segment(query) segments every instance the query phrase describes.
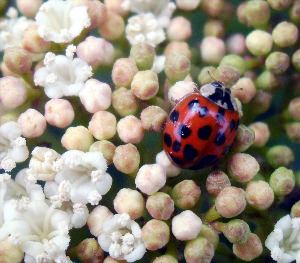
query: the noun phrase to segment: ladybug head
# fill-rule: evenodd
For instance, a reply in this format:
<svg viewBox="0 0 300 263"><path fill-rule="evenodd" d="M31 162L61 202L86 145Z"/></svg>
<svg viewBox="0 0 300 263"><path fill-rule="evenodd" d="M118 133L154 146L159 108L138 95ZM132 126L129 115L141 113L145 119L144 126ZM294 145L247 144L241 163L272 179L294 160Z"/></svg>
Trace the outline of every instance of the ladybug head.
<svg viewBox="0 0 300 263"><path fill-rule="evenodd" d="M230 89L226 88L224 84L218 81L216 81L211 83L204 85L200 88L200 94L205 97L217 104L221 107L229 110L233 110L237 111L238 109L234 99L231 93Z"/></svg>

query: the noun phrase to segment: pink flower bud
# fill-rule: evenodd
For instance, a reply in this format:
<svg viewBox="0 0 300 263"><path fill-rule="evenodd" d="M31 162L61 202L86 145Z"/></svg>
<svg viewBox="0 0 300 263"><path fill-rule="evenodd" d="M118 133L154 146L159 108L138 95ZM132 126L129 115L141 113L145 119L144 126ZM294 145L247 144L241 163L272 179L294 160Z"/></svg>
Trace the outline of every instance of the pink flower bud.
<svg viewBox="0 0 300 263"><path fill-rule="evenodd" d="M216 197L225 187L232 186L228 177L223 171L215 170L216 171L212 171L208 176L206 180L206 188L208 193Z"/></svg>
<svg viewBox="0 0 300 263"><path fill-rule="evenodd" d="M141 116L140 116L143 128L146 130L154 131L157 132L161 132L164 124L167 118L168 114L161 108L153 105L146 108L141 112Z"/></svg>
<svg viewBox="0 0 300 263"><path fill-rule="evenodd" d="M144 136L144 131L141 120L140 120L136 117L132 115L129 115L119 120L118 124L117 125L117 129L118 135L121 140L126 143L133 143L135 144L140 143Z"/></svg>
<svg viewBox="0 0 300 263"><path fill-rule="evenodd" d="M37 25L33 24L34 25L29 26L24 33L23 39L22 42L22 47L26 50L33 53L43 53L49 50L51 45L51 43L46 41L38 35Z"/></svg>
<svg viewBox="0 0 300 263"><path fill-rule="evenodd" d="M200 199L201 191L200 187L192 180L184 180L177 184L176 184L172 190L171 195L174 201L176 206L181 209L190 209L194 207Z"/></svg>
<svg viewBox="0 0 300 263"><path fill-rule="evenodd" d="M143 165L139 170L136 176L135 181L136 187L140 189L143 193L150 195L156 192L164 186L166 182L166 173L162 166L161 166L157 164L150 164L146 165Z"/></svg>
<svg viewBox="0 0 300 263"><path fill-rule="evenodd" d="M272 32L272 34L273 40L276 45L281 48L289 47L293 45L297 42L299 34L299 32L297 26L292 23L285 21L282 22L277 24L274 28Z"/></svg>
<svg viewBox="0 0 300 263"><path fill-rule="evenodd" d="M88 217L87 224L92 235L97 236L98 236L102 233L103 225L104 221L112 217L113 215L109 209L107 207L99 205L100 206L95 207L89 215Z"/></svg>
<svg viewBox="0 0 300 263"><path fill-rule="evenodd" d="M188 94L194 92L197 87L195 83L191 81L187 81L183 80L185 81L180 81L176 82L173 86L171 86L168 92L168 98L170 102L174 105L181 99Z"/></svg>
<svg viewBox="0 0 300 263"><path fill-rule="evenodd" d="M93 36L89 36L82 42L77 46L77 48L76 52L78 57L85 61L90 65L95 68L99 66L106 65L111 65L114 59L115 53L115 51L113 45L109 42L104 39L95 37Z"/></svg>
<svg viewBox="0 0 300 263"><path fill-rule="evenodd" d="M123 87L116 89L112 94L112 105L114 109L119 115L123 117L128 115L132 115L136 113L138 109L138 102L137 98L133 95L132 91L127 89Z"/></svg>
<svg viewBox="0 0 300 263"><path fill-rule="evenodd" d="M184 257L187 263L197 263L201 262L206 263L211 262L212 259L214 255L215 251L214 245L205 238L203 237L199 237L193 240L189 241L188 241L184 249Z"/></svg>
<svg viewBox="0 0 300 263"><path fill-rule="evenodd" d="M170 41L182 41L186 40L190 38L192 34L191 22L184 17L180 16L173 18L168 26L167 31L167 35Z"/></svg>
<svg viewBox="0 0 300 263"><path fill-rule="evenodd" d="M264 181L260 180L258 181L253 181L248 183L246 190L246 198L248 203L252 206L260 210L265 210L271 206L274 200L274 193L272 189L268 183Z"/></svg>
<svg viewBox="0 0 300 263"><path fill-rule="evenodd" d="M111 142L106 140L102 140L96 142L91 145L89 151L94 152L101 152L108 163L109 164L111 164L113 160L113 157L115 152L116 146Z"/></svg>
<svg viewBox="0 0 300 263"><path fill-rule="evenodd" d="M115 153L113 158L113 162L117 170L123 173L127 174L131 174L137 170L139 166L140 162L140 155L138 149L132 144L125 144L127 145L122 145L118 146L115 150Z"/></svg>
<svg viewBox="0 0 300 263"><path fill-rule="evenodd" d="M117 194L113 202L114 208L118 214L127 213L130 217L130 218L134 220L143 216L144 211L145 207L145 202L143 197L142 194L135 190L134 190L127 188L122 188Z"/></svg>
<svg viewBox="0 0 300 263"><path fill-rule="evenodd" d="M205 37L210 36L211 36L219 38L223 38L225 33L225 26L223 22L223 21L215 19L211 19L206 21L203 27L204 35Z"/></svg>
<svg viewBox="0 0 300 263"><path fill-rule="evenodd" d="M106 20L99 26L99 32L102 37L108 40L112 41L120 39L123 36L125 27L124 19L119 15L116 13L109 11L108 11L106 16Z"/></svg>
<svg viewBox="0 0 300 263"><path fill-rule="evenodd" d="M111 138L115 135L116 131L116 127L117 123L116 118L113 114L107 111L97 111L93 116L90 122L89 123L88 128L91 133L96 139L101 140L106 140Z"/></svg>
<svg viewBox="0 0 300 263"><path fill-rule="evenodd" d="M230 54L231 53L239 55L243 55L247 50L246 47L245 38L242 34L234 34L228 38L226 42L227 48Z"/></svg>
<svg viewBox="0 0 300 263"><path fill-rule="evenodd" d="M292 207L291 212L292 217L300 217L300 201L296 202Z"/></svg>
<svg viewBox="0 0 300 263"><path fill-rule="evenodd" d="M165 170L168 177L175 177L179 175L181 171L181 169L176 166L171 162L169 158L166 154L165 151L162 151L156 155L156 163L162 166Z"/></svg>
<svg viewBox="0 0 300 263"><path fill-rule="evenodd" d="M87 111L91 113L96 113L94 112L105 110L109 108L111 104L111 98L112 92L110 86L107 84L99 81L95 79L89 79L85 84L83 89L80 91L79 96L81 102L84 106Z"/></svg>
<svg viewBox="0 0 300 263"><path fill-rule="evenodd" d="M142 100L148 100L154 97L157 93L159 89L159 83L157 74L151 70L147 70L145 71L140 71L136 73L132 81L131 86L132 93L138 98Z"/></svg>
<svg viewBox="0 0 300 263"><path fill-rule="evenodd" d="M142 238L144 242L145 246L148 250L153 251L157 250L163 247L169 242L170 236L170 230L168 225L164 222L159 220L153 219L152 219L145 224L142 229Z"/></svg>
<svg viewBox="0 0 300 263"><path fill-rule="evenodd" d="M121 58L117 60L116 60L113 66L112 73L112 79L115 85L119 87L129 87L133 79L133 78L138 71L138 69L134 60L130 58Z"/></svg>
<svg viewBox="0 0 300 263"><path fill-rule="evenodd" d="M241 78L231 87L232 95L236 97L243 103L249 103L254 97L256 93L256 88L252 80L249 78L243 77L245 78Z"/></svg>
<svg viewBox="0 0 300 263"><path fill-rule="evenodd" d="M82 241L76 246L76 254L78 258L79 258L81 262L103 262L104 258L104 252L101 248L96 240L92 238L87 238Z"/></svg>
<svg viewBox="0 0 300 263"><path fill-rule="evenodd" d="M191 240L197 237L200 232L202 224L201 220L196 214L189 210L186 210L172 218L172 232L176 239L181 241L190 240Z"/></svg>
<svg viewBox="0 0 300 263"><path fill-rule="evenodd" d="M292 118L297 121L300 121L300 98L298 97L299 98L295 98L290 101L288 107L288 111Z"/></svg>
<svg viewBox="0 0 300 263"><path fill-rule="evenodd" d="M255 134L253 130L250 128L242 124L238 127L236 138L233 146L232 149L235 152L243 152L247 150L254 142L255 138Z"/></svg>
<svg viewBox="0 0 300 263"><path fill-rule="evenodd" d="M68 150L73 150L88 151L93 142L93 138L91 134L87 128L83 126L78 126L74 127L69 127L64 134L61 139L61 142L64 148Z"/></svg>
<svg viewBox="0 0 300 263"><path fill-rule="evenodd" d="M0 259L1 263L18 263L22 262L24 256L24 252L20 249L18 245L13 244L12 242L7 239L4 239L0 241Z"/></svg>
<svg viewBox="0 0 300 263"><path fill-rule="evenodd" d="M4 62L2 62L0 66L1 67L1 71L3 76L10 76L19 77L19 75L10 70Z"/></svg>
<svg viewBox="0 0 300 263"><path fill-rule="evenodd" d="M157 192L147 198L146 205L147 210L152 217L156 219L163 220L169 220L174 211L174 202L171 197L167 194L162 192Z"/></svg>
<svg viewBox="0 0 300 263"><path fill-rule="evenodd" d="M16 3L18 9L24 16L31 17L35 17L35 16L43 2L42 0L17 0Z"/></svg>
<svg viewBox="0 0 300 263"><path fill-rule="evenodd" d="M0 78L0 95L1 107L3 107L6 109L14 109L18 107L24 103L26 101L27 97L27 91L25 85L25 84L21 79L10 76Z"/></svg>
<svg viewBox="0 0 300 263"><path fill-rule="evenodd" d="M266 144L270 137L270 132L269 128L267 124L263 122L256 122L248 126L254 131L255 135L255 139L253 145L257 147L262 147Z"/></svg>
<svg viewBox="0 0 300 263"><path fill-rule="evenodd" d="M186 42L178 41L171 41L166 47L164 51L164 55L168 57L179 53L186 56L186 57L190 59L192 55L189 46Z"/></svg>
<svg viewBox="0 0 300 263"><path fill-rule="evenodd" d="M260 169L260 165L259 164L256 160L255 158L248 154L242 153L235 153L230 159L228 163L228 169L229 173L236 181L241 182L243 183L248 182L257 174Z"/></svg>
<svg viewBox="0 0 300 263"><path fill-rule="evenodd" d="M246 206L245 192L243 189L231 186L227 187L225 187L219 194L216 198L215 204L216 210L220 215L226 218L231 218L236 216L243 212Z"/></svg>
<svg viewBox="0 0 300 263"><path fill-rule="evenodd" d="M233 253L239 258L245 261L251 261L256 258L260 256L262 254L263 250L262 244L260 238L255 234L251 233L248 239L245 243L241 244L234 244L233 247Z"/></svg>
<svg viewBox="0 0 300 263"><path fill-rule="evenodd" d="M3 59L4 62L10 71L20 75L30 72L32 65L32 59L29 53L25 50L21 48L17 47L13 47L5 49Z"/></svg>
<svg viewBox="0 0 300 263"><path fill-rule="evenodd" d="M68 100L62 99L50 99L45 105L45 117L47 121L49 124L59 128L64 128L68 126L73 122L74 118L75 115L74 110L71 104Z"/></svg>
<svg viewBox="0 0 300 263"><path fill-rule="evenodd" d="M221 60L225 54L225 46L224 41L220 39L215 37L209 36L210 37L205 37L202 41L200 48L201 54L201 56L204 62L211 64L218 64Z"/></svg>
<svg viewBox="0 0 300 263"><path fill-rule="evenodd" d="M176 53L178 54L168 55L166 57L165 66L164 70L167 77L170 81L174 82L183 80L187 77L190 72L191 66L191 62L189 58L181 53Z"/></svg>
<svg viewBox="0 0 300 263"><path fill-rule="evenodd" d="M34 109L28 109L20 115L18 119L18 123L20 126L22 131L22 135L26 138L35 138L40 136L45 132L47 125L45 117L44 117L41 113Z"/></svg>
<svg viewBox="0 0 300 263"><path fill-rule="evenodd" d="M105 5L108 10L116 13L122 16L126 16L128 13L128 11L124 9L122 4L123 2L123 0L104 0Z"/></svg>

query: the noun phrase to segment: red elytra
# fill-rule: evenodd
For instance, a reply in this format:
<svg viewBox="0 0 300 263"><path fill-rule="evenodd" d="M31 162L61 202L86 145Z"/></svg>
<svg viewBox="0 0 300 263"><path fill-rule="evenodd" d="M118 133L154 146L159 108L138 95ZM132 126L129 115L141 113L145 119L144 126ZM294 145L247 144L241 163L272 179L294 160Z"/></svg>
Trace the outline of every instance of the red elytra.
<svg viewBox="0 0 300 263"><path fill-rule="evenodd" d="M235 139L239 122L239 114L236 108L231 103L228 110L228 101L232 102L233 100L228 89L218 82L214 82L209 84L214 90L205 97L199 92L194 92L186 96L177 103L170 113L163 132L163 147L166 153L176 166L188 169L200 169L214 164L226 154L230 149ZM225 88L227 93L225 99ZM222 94L220 91L222 88Z"/></svg>

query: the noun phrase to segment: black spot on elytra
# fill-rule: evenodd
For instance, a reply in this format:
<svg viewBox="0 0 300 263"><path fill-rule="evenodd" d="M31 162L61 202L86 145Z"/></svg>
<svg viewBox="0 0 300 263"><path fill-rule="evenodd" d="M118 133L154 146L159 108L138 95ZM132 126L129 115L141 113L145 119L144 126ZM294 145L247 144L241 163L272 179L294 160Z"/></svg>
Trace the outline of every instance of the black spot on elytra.
<svg viewBox="0 0 300 263"><path fill-rule="evenodd" d="M186 138L190 136L191 132L191 129L185 125L182 124L179 126L178 133L182 138Z"/></svg>
<svg viewBox="0 0 300 263"><path fill-rule="evenodd" d="M173 151L176 152L180 151L181 145L181 143L176 140L177 141L174 141L172 148Z"/></svg>
<svg viewBox="0 0 300 263"><path fill-rule="evenodd" d="M165 133L164 136L164 140L165 144L169 147L171 147L172 143L172 139L171 136L167 133Z"/></svg>
<svg viewBox="0 0 300 263"><path fill-rule="evenodd" d="M188 108L191 110L199 108L199 101L196 99L191 100L188 104Z"/></svg>
<svg viewBox="0 0 300 263"><path fill-rule="evenodd" d="M194 160L197 157L198 153L198 152L192 145L188 144L184 147L183 153L184 155L184 159L190 161Z"/></svg>
<svg viewBox="0 0 300 263"><path fill-rule="evenodd" d="M170 156L172 160L175 164L180 165L183 163L181 159L178 158L173 156L174 155L170 155Z"/></svg>
<svg viewBox="0 0 300 263"><path fill-rule="evenodd" d="M179 116L179 112L175 110L173 110L170 115L170 119L173 123L177 121L178 121Z"/></svg>
<svg viewBox="0 0 300 263"><path fill-rule="evenodd" d="M199 169L213 165L218 159L216 155L207 155L203 157L197 164L190 168L195 170L198 169Z"/></svg>
<svg viewBox="0 0 300 263"><path fill-rule="evenodd" d="M207 126L204 126L200 128L199 127L198 133L198 137L202 140L206 140L210 137L212 130L212 129L209 125L205 125Z"/></svg>
<svg viewBox="0 0 300 263"><path fill-rule="evenodd" d="M201 118L206 116L208 113L208 108L204 106L205 107L199 107L198 114L199 112L199 115Z"/></svg>
<svg viewBox="0 0 300 263"><path fill-rule="evenodd" d="M235 129L236 125L235 121L233 120L231 120L230 125L230 130L233 131Z"/></svg>
<svg viewBox="0 0 300 263"><path fill-rule="evenodd" d="M218 132L216 137L215 140L215 144L219 146L224 144L226 139L225 134L222 132Z"/></svg>

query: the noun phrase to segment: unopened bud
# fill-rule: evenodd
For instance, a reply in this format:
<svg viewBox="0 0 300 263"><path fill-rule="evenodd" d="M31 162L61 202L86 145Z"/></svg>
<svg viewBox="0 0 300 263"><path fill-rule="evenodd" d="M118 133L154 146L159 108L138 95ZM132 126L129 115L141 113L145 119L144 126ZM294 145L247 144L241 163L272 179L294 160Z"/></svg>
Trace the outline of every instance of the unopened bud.
<svg viewBox="0 0 300 263"><path fill-rule="evenodd" d="M92 262L103 262L104 258L104 252L101 248L96 240L92 238L86 238L77 245L76 250L77 257L79 258L81 262L87 262L85 263Z"/></svg>
<svg viewBox="0 0 300 263"><path fill-rule="evenodd" d="M256 122L249 125L249 128L254 131L255 137L253 144L254 146L259 147L263 147L268 141L270 137L270 132L269 128L267 124L263 122Z"/></svg>
<svg viewBox="0 0 300 263"><path fill-rule="evenodd" d="M291 213L292 217L300 217L300 201L297 202L293 205L291 209Z"/></svg>
<svg viewBox="0 0 300 263"><path fill-rule="evenodd" d="M94 152L98 152L102 153L103 157L105 158L108 163L108 164L112 163L113 158L116 147L112 142L106 140L102 140L94 143L90 146L89 151Z"/></svg>
<svg viewBox="0 0 300 263"><path fill-rule="evenodd" d="M276 145L278 146L274 146L269 149L266 156L267 160L272 167L276 168L280 166L284 166L286 167L293 162L295 158L294 155L293 151L288 146L282 145Z"/></svg>
<svg viewBox="0 0 300 263"><path fill-rule="evenodd" d="M176 54L176 55L166 57L165 66L165 73L169 80L174 81L178 81L182 80L189 74L191 65L189 58L184 55L180 54Z"/></svg>
<svg viewBox="0 0 300 263"><path fill-rule="evenodd" d="M248 34L246 40L246 45L248 49L253 55L258 56L262 56L266 55L271 51L273 43L272 35L265 31L259 30L255 30Z"/></svg>
<svg viewBox="0 0 300 263"><path fill-rule="evenodd" d="M13 47L5 49L3 59L4 62L8 68L8 69L17 74L21 75L30 72L32 65L32 59L29 53L25 50L21 48L16 47Z"/></svg>
<svg viewBox="0 0 300 263"><path fill-rule="evenodd" d="M265 63L267 70L268 70L275 74L281 74L285 72L288 68L290 64L290 60L288 55L282 52L272 52L267 58L265 62Z"/></svg>
<svg viewBox="0 0 300 263"><path fill-rule="evenodd" d="M288 194L294 189L295 185L295 176L292 170L290 170L284 167L279 167L281 168L278 168L271 174L270 179L270 185L274 192L277 196L284 196Z"/></svg>
<svg viewBox="0 0 300 263"><path fill-rule="evenodd" d="M130 57L134 59L137 66L140 70L147 70L151 69L154 61L155 55L155 49L150 45L146 43L140 43L142 44L137 44L131 47L130 53Z"/></svg>
<svg viewBox="0 0 300 263"><path fill-rule="evenodd" d="M197 263L201 262L206 263L211 262L212 259L214 255L215 251L214 245L211 243L206 239L202 237L199 237L195 239L188 242L187 243L184 249L184 256L187 263Z"/></svg>
<svg viewBox="0 0 300 263"><path fill-rule="evenodd" d="M267 2L262 0L254 0L250 1L246 2L245 10L245 14L246 20L248 25L253 26L257 28L265 26L268 22L270 18L270 10L269 6Z"/></svg>
<svg viewBox="0 0 300 263"><path fill-rule="evenodd" d="M115 150L115 153L113 158L113 162L117 170L121 172L126 174L130 174L134 172L138 169L140 162L140 155L138 149L132 144L125 144L127 145L122 145L118 146Z"/></svg>
<svg viewBox="0 0 300 263"><path fill-rule="evenodd" d="M227 175L222 171L217 170L212 172L208 175L208 176L206 180L206 188L209 194L216 197L225 187L231 186L231 185L230 181Z"/></svg>
<svg viewBox="0 0 300 263"><path fill-rule="evenodd" d="M243 152L247 150L254 142L255 138L255 134L254 134L253 130L244 125L239 125L235 141L233 145L233 151L238 152Z"/></svg>
<svg viewBox="0 0 300 263"><path fill-rule="evenodd" d="M276 25L272 32L272 36L275 44L279 47L283 48L292 46L293 45L297 42L299 33L298 32L298 28L292 23L284 21Z"/></svg>
<svg viewBox="0 0 300 263"><path fill-rule="evenodd" d="M150 196L149 196L146 202L146 207L149 213L153 218L161 220L169 220L174 211L174 202L171 197L167 194L162 192L158 192L154 194Z"/></svg>
<svg viewBox="0 0 300 263"><path fill-rule="evenodd" d="M75 126L77 127L72 127L68 128L62 137L61 140L62 145L68 150L75 150L88 151L93 142L93 138L91 134L87 128L83 126Z"/></svg>
<svg viewBox="0 0 300 263"><path fill-rule="evenodd" d="M138 102L137 97L133 95L132 91L127 89L123 87L116 89L112 94L112 105L114 109L119 115L123 117L128 115L132 115L136 113L138 109Z"/></svg>

